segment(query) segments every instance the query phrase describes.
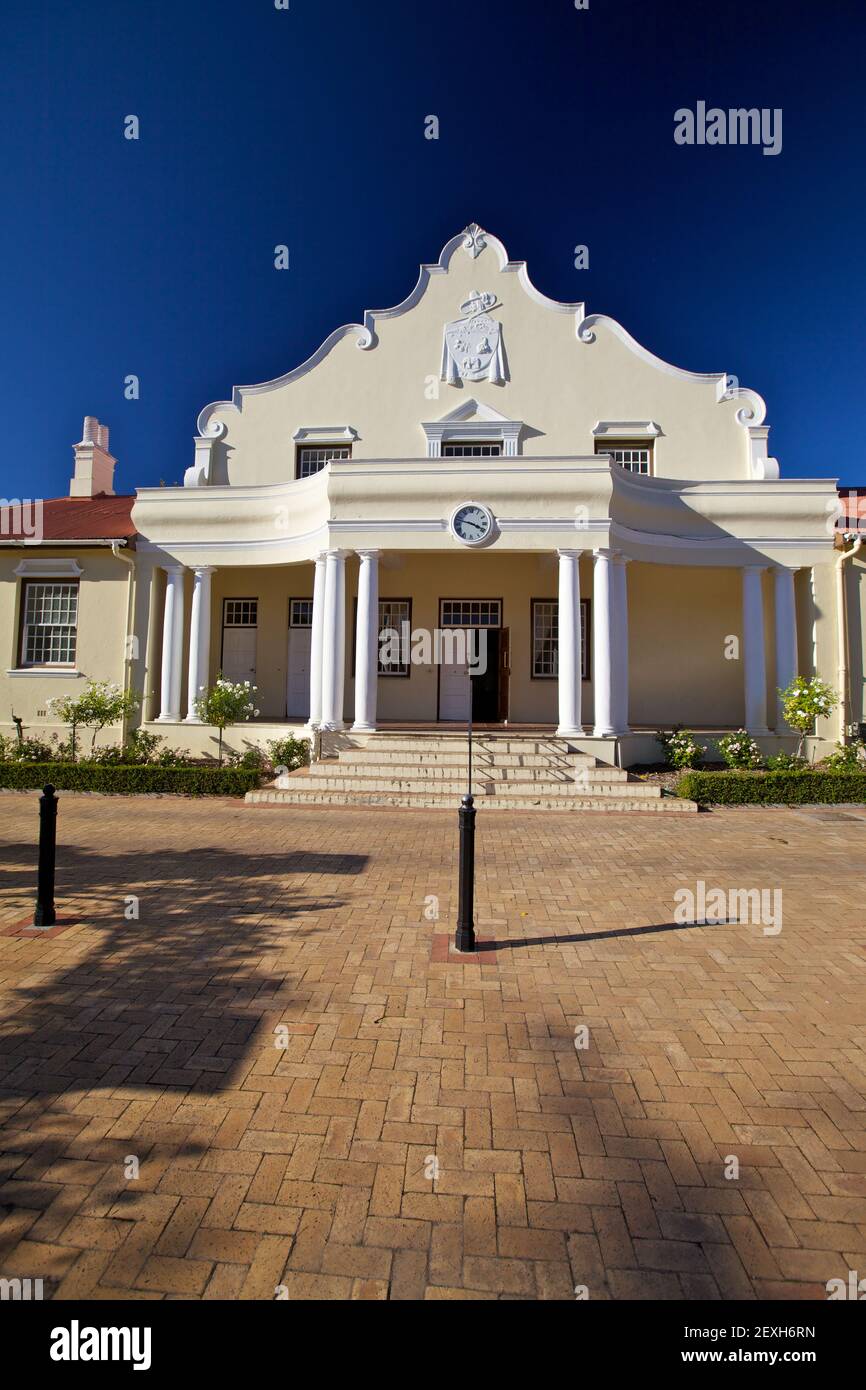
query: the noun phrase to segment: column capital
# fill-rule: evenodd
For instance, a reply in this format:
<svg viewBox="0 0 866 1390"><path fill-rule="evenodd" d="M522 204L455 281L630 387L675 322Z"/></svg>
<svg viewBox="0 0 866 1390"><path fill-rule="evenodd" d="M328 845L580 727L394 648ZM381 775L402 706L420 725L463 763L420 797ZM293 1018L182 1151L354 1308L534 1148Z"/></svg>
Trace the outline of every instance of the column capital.
<svg viewBox="0 0 866 1390"><path fill-rule="evenodd" d="M190 566L190 568L195 575L208 574L214 573L217 567L210 565L196 565L198 564Z"/></svg>
<svg viewBox="0 0 866 1390"><path fill-rule="evenodd" d="M592 554L594 558L613 562L616 558L616 553L612 548L606 547L597 547L592 549Z"/></svg>
<svg viewBox="0 0 866 1390"><path fill-rule="evenodd" d="M614 562L624 566L632 562L632 557L621 551L614 551Z"/></svg>
<svg viewBox="0 0 866 1390"><path fill-rule="evenodd" d="M760 573L764 572L772 567L769 562L762 564L747 564L740 567L743 572L755 572Z"/></svg>
<svg viewBox="0 0 866 1390"><path fill-rule="evenodd" d="M364 548L362 549L357 549L354 553L361 559L367 558L371 559L379 557L380 551L378 548Z"/></svg>
<svg viewBox="0 0 866 1390"><path fill-rule="evenodd" d="M162 567L168 575L176 576L185 574L187 567L178 562L173 562L162 566Z"/></svg>
<svg viewBox="0 0 866 1390"><path fill-rule="evenodd" d="M556 553L559 557L566 558L579 558L586 552L581 548L558 548Z"/></svg>

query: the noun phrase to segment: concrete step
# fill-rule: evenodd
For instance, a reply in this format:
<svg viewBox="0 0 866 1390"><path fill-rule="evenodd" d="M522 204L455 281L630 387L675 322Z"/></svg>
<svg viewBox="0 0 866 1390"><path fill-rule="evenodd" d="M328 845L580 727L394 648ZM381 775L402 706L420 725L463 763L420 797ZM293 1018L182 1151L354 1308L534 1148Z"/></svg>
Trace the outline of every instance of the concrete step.
<svg viewBox="0 0 866 1390"><path fill-rule="evenodd" d="M436 766L467 767L468 757L465 749L431 751L411 748L382 750L375 746L365 748L341 750L338 755L340 763L356 765L370 764L379 766L409 763L416 766L420 763L426 768ZM599 761L590 754L568 753L495 752L475 748L473 752L473 765L480 767L555 767L569 768L586 766L595 767Z"/></svg>
<svg viewBox="0 0 866 1390"><path fill-rule="evenodd" d="M251 805L379 806L412 809L439 809L456 812L460 800L453 795L431 792L367 791L335 790L303 788L299 785L297 790L278 790L269 788L248 792L244 800ZM610 797L574 797L570 798L525 795L505 798L497 796L478 798L476 805L483 811L527 811L544 810L566 812L574 811L685 814L698 812L696 803L675 797L661 797L657 799Z"/></svg>
<svg viewBox="0 0 866 1390"><path fill-rule="evenodd" d="M401 735L387 735L383 734L357 735L348 733L326 734L322 738L323 751L340 753L363 749L383 752L411 750L413 755L457 751L464 755L467 748L467 736L463 733L451 735ZM516 738L505 735L478 735L473 738L473 750L489 749L494 754L509 753L557 754L564 755L575 750L567 739L535 737Z"/></svg>
<svg viewBox="0 0 866 1390"><path fill-rule="evenodd" d="M547 778L535 781L495 781L473 780L473 790L477 800L489 800L492 795L510 800L516 797L541 795L549 798L612 797L631 800L639 799L650 800L659 799L661 792L658 786L644 783L606 781L579 783L574 780L558 781ZM336 773L294 778L300 783L304 782L313 794L317 790L341 790L387 794L391 792L423 795L428 792L459 797L466 791L466 778L425 778L416 771L393 777L389 771L363 778L354 776L346 770L341 775Z"/></svg>
<svg viewBox="0 0 866 1390"><path fill-rule="evenodd" d="M370 778L389 781L413 779L420 777L438 782L443 779L466 782L468 769L466 764L447 763L431 764L406 761L385 763L379 761L351 762L342 757L338 760L327 760L314 764L307 775L317 780L326 777ZM502 768L498 765L486 766L473 763L473 782L519 782L523 784L555 782L573 786L579 783L629 783L629 774L624 770L603 766L587 765L552 767L548 764Z"/></svg>

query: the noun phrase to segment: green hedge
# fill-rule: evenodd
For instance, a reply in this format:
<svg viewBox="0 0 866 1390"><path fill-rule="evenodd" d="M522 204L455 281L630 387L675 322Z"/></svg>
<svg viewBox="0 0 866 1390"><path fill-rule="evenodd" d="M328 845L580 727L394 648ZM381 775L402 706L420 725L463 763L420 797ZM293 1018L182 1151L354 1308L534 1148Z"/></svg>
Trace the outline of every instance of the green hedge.
<svg viewBox="0 0 866 1390"><path fill-rule="evenodd" d="M707 772L695 771L687 773L677 782L676 791L679 796L704 804L782 804L866 802L866 772L799 771L741 772Z"/></svg>
<svg viewBox="0 0 866 1390"><path fill-rule="evenodd" d="M36 789L50 783L58 790L130 794L155 793L177 793L196 796L203 795L241 796L260 785L261 776L258 770L201 766L164 767L153 765L137 765L77 763L35 763L15 761L0 763L0 788Z"/></svg>

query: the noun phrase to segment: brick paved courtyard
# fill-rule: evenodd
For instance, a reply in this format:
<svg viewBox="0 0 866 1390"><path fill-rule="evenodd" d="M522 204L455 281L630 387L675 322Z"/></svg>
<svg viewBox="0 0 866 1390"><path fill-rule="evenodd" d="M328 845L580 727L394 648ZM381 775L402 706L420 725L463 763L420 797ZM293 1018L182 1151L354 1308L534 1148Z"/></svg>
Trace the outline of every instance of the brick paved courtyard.
<svg viewBox="0 0 866 1390"><path fill-rule="evenodd" d="M839 810L729 810L693 817L479 813L478 926L487 946L471 962L447 958L455 901L456 813L250 807L234 802L62 795L57 902L65 925L54 935L20 933L18 925L31 909L37 795L0 795L0 1108L0 1276L41 1278L53 1298L273 1299L278 1285L293 1299L573 1298L578 1285L592 1298L826 1298L826 1280L866 1269L866 814ZM677 927L673 892L700 880L713 887L783 889L784 927L775 935L750 922Z"/></svg>

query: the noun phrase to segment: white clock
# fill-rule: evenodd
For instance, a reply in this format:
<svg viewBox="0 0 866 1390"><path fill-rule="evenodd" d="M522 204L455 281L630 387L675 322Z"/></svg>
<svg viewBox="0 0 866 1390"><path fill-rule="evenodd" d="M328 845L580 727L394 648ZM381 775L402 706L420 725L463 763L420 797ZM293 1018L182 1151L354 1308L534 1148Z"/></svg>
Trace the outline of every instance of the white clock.
<svg viewBox="0 0 866 1390"><path fill-rule="evenodd" d="M452 534L464 544L471 546L482 545L491 538L493 532L494 518L489 508L479 503L469 502L461 505L452 513L449 524Z"/></svg>

